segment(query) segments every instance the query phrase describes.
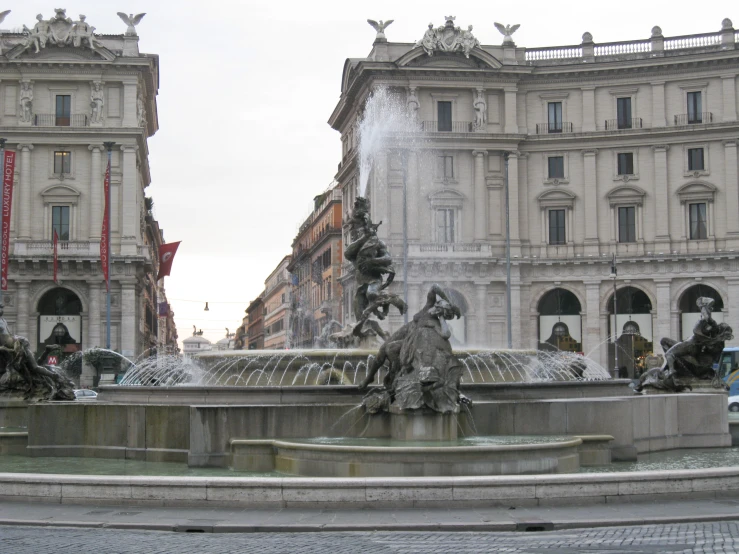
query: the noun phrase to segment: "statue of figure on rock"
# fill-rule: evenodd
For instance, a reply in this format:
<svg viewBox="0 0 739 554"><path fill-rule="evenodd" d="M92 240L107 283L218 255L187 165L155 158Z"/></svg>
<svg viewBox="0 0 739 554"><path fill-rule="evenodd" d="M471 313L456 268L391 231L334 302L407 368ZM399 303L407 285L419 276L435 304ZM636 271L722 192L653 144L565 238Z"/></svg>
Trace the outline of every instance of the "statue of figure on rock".
<svg viewBox="0 0 739 554"><path fill-rule="evenodd" d="M665 352L665 362L662 367L650 370L643 374L633 385L635 392L642 392L645 387L651 387L656 389L677 392L692 388L689 382L680 380L714 380L716 375L713 366L719 359L727 341L733 338L732 328L728 324L716 322L712 316L713 298L701 297L696 301L702 315L694 327L692 336L683 342L664 337L660 342Z"/></svg>
<svg viewBox="0 0 739 554"><path fill-rule="evenodd" d="M349 243L344 252L345 259L353 264L357 286L353 305L354 315L357 321L353 331L354 335L363 338L373 333L385 340L389 337L376 321L369 319L373 315L382 321L388 315L390 305L394 306L403 314L407 308L405 302L399 297L384 290L394 281L395 272L390 254L384 242L377 237L377 229L381 223L373 224L369 214L369 201L360 195L355 201L351 215L343 227L349 231Z"/></svg>
<svg viewBox="0 0 739 554"><path fill-rule="evenodd" d="M469 399L459 393L459 385L464 366L454 354L449 339L452 334L446 320L462 317L459 308L453 304L440 286L433 285L427 295L426 303L410 322L398 329L382 346L368 369L368 375L358 388L363 391L373 381L378 370L387 364L389 368L381 389L372 391L364 397L363 403L369 413L389 410L391 406L401 410L411 410L427 407L441 413L457 412L461 403L470 403Z"/></svg>

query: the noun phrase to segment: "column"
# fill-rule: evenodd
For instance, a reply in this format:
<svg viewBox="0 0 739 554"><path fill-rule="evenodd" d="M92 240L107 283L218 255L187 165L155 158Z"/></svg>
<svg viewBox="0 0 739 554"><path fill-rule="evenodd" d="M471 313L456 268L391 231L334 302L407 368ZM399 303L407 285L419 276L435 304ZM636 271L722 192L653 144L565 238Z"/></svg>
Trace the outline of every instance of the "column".
<svg viewBox="0 0 739 554"><path fill-rule="evenodd" d="M18 193L19 195L19 224L18 239L30 240L31 236L31 152L35 146L29 144L18 144L18 148L21 152L20 161L20 185Z"/></svg>
<svg viewBox="0 0 739 554"><path fill-rule="evenodd" d="M505 98L504 100L505 104L505 128L504 132L508 134L514 134L518 133L517 118L517 109L516 102L517 88L508 88L504 90Z"/></svg>
<svg viewBox="0 0 739 554"><path fill-rule="evenodd" d="M583 126L582 128L583 132L592 132L596 130L595 111L595 100L594 93L595 87L581 87L582 95Z"/></svg>
<svg viewBox="0 0 739 554"><path fill-rule="evenodd" d="M598 221L596 157L597 153L597 149L583 150L584 182L584 216L585 220L584 251L586 255L590 254L599 255Z"/></svg>
<svg viewBox="0 0 739 554"><path fill-rule="evenodd" d="M739 329L739 277L732 277L727 278L728 294L728 313L725 320L733 329ZM732 345L736 345L739 340L739 336L735 335L735 339L729 343Z"/></svg>
<svg viewBox="0 0 739 554"><path fill-rule="evenodd" d="M669 203L668 186L667 157L668 145L657 145L652 147L654 154L655 188L655 222L656 226L655 241L655 249L659 251L670 247L669 225Z"/></svg>
<svg viewBox="0 0 739 554"><path fill-rule="evenodd" d="M418 175L418 157L416 152L409 151L407 161L407 175L406 179L407 189L407 213L408 235L409 240L420 240L422 235L419 226L419 210L423 205L420 196L420 185Z"/></svg>
<svg viewBox="0 0 739 554"><path fill-rule="evenodd" d="M736 96L736 86L735 88L736 75L721 75L722 81L723 103L722 112L723 110L723 117L722 119L724 122L737 121Z"/></svg>
<svg viewBox="0 0 739 554"><path fill-rule="evenodd" d="M586 352L593 361L599 362L601 357L600 353L596 348L601 341L600 310L600 281L594 282L585 282L585 324L583 329L582 346L583 352Z"/></svg>
<svg viewBox="0 0 739 554"><path fill-rule="evenodd" d="M521 285L517 282L511 282L511 300L512 312L511 316L512 334L512 348L521 348L521 303ZM518 281L518 266L515 266L511 268L512 270L511 281Z"/></svg>
<svg viewBox="0 0 739 554"><path fill-rule="evenodd" d="M120 337L121 353L128 357L136 355L136 339L137 333L135 283L121 283L121 314Z"/></svg>
<svg viewBox="0 0 739 554"><path fill-rule="evenodd" d="M123 151L122 170L122 208L121 237L120 255L136 255L138 238L140 233L139 224L140 219L137 198L139 184L136 157L137 145L123 145L119 148Z"/></svg>
<svg viewBox="0 0 739 554"><path fill-rule="evenodd" d="M659 82L652 82L652 127L666 127L665 101L665 84L664 80Z"/></svg>
<svg viewBox="0 0 739 554"><path fill-rule="evenodd" d="M474 242L485 241L487 237L487 213L486 209L487 201L487 194L485 178L485 157L486 151L474 150L472 153L475 161L474 166Z"/></svg>
<svg viewBox="0 0 739 554"><path fill-rule="evenodd" d="M657 342L664 337L672 337L671 332L670 282L668 278L663 280L655 280L657 299L657 328L653 330L653 336Z"/></svg>
<svg viewBox="0 0 739 554"><path fill-rule="evenodd" d="M122 127L138 127L137 100L138 87L137 82L124 82L123 85L124 98Z"/></svg>
<svg viewBox="0 0 739 554"><path fill-rule="evenodd" d="M15 329L16 334L22 336L29 337L29 282L19 281L21 282L17 282L17 296L16 300L17 312L17 317ZM33 344L35 340L31 339L30 342Z"/></svg>
<svg viewBox="0 0 739 554"><path fill-rule="evenodd" d="M474 346L482 347L486 347L490 346L490 342L487 318L487 283L477 283L475 286L477 299L475 309L477 316L477 332L476 332L473 340L475 341Z"/></svg>
<svg viewBox="0 0 739 554"><path fill-rule="evenodd" d="M103 213L103 187L102 158L103 146L101 145L93 144L88 147L91 152L90 202L89 225L89 231L88 235L82 234L83 239L86 235L91 241L100 239Z"/></svg>
<svg viewBox="0 0 739 554"><path fill-rule="evenodd" d="M727 215L726 219L727 225L727 233L731 235L739 235L739 218L736 217L739 212L739 184L737 152L737 140L724 141L724 148L725 158L724 162L725 178L726 204Z"/></svg>
<svg viewBox="0 0 739 554"><path fill-rule="evenodd" d="M89 335L89 344L83 345L85 348L98 347L102 347L106 344L101 332L105 322L101 316L101 295L102 285L100 281L88 282L89 298L89 315L88 319Z"/></svg>
<svg viewBox="0 0 739 554"><path fill-rule="evenodd" d="M508 169L509 205L510 231L511 249L511 253L520 254L520 244L519 223L520 219L519 208L519 190L518 167L518 159L519 153L516 151L509 152Z"/></svg>

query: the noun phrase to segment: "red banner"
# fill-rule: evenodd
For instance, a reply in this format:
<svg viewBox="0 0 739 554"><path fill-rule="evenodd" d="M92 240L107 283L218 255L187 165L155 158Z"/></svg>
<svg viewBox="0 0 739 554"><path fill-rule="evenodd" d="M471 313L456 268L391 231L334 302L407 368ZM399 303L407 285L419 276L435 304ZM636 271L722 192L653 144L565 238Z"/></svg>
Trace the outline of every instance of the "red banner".
<svg viewBox="0 0 739 554"><path fill-rule="evenodd" d="M6 150L4 154L3 165L2 209L0 221L0 238L1 242L0 253L0 290L7 291L8 279L7 280L9 261L10 229L14 174L15 158L15 152Z"/></svg>
<svg viewBox="0 0 739 554"><path fill-rule="evenodd" d="M169 276L171 269L174 256L180 243L180 241L174 243L162 244L159 248L159 269L157 277L157 281L165 276Z"/></svg>
<svg viewBox="0 0 739 554"><path fill-rule="evenodd" d="M100 244L100 254L103 276L106 283L106 291L110 290L109 268L110 238L110 223L109 219L110 205L110 175L111 169L110 164L110 160L108 160L104 181L104 210Z"/></svg>
<svg viewBox="0 0 739 554"><path fill-rule="evenodd" d="M57 272L58 262L58 234L55 228L53 235L53 282L58 285L58 276Z"/></svg>

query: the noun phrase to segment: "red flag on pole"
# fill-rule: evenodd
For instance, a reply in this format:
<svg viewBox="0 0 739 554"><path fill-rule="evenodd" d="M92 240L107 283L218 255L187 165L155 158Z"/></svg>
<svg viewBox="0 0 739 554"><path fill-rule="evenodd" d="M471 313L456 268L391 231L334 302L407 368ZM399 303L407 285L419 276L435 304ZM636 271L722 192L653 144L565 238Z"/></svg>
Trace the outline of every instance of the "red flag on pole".
<svg viewBox="0 0 739 554"><path fill-rule="evenodd" d="M0 253L0 290L6 291L8 283L7 280L9 260L10 227L14 174L15 156L15 152L6 150L4 154L3 165L2 208L0 223L1 244Z"/></svg>
<svg viewBox="0 0 739 554"><path fill-rule="evenodd" d="M53 282L58 285L58 276L57 272L58 264L58 234L55 228L53 234Z"/></svg>
<svg viewBox="0 0 739 554"><path fill-rule="evenodd" d="M106 290L110 291L109 266L110 242L110 223L109 219L110 205L110 174L111 170L110 163L108 159L104 181L104 211L100 243L100 254L103 276L106 283Z"/></svg>
<svg viewBox="0 0 739 554"><path fill-rule="evenodd" d="M181 241L172 243L162 244L159 248L159 269L157 277L157 281L165 276L169 276L171 269L174 256Z"/></svg>

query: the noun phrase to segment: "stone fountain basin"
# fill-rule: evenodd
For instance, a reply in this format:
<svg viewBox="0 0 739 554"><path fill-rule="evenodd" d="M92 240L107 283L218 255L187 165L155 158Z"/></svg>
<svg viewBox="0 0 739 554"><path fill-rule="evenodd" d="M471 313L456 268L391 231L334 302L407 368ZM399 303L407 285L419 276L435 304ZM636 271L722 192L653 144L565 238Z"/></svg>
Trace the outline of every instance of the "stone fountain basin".
<svg viewBox="0 0 739 554"><path fill-rule="evenodd" d="M477 476L568 473L578 472L580 465L603 465L611 462L609 445L614 437L607 435L575 437L526 436L475 437L453 441L407 441L388 439L334 438L265 440L234 439L230 441L232 470L263 472L275 471L288 475L312 477L400 477Z"/></svg>

